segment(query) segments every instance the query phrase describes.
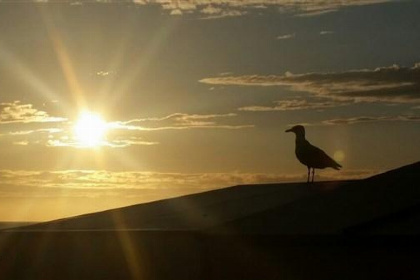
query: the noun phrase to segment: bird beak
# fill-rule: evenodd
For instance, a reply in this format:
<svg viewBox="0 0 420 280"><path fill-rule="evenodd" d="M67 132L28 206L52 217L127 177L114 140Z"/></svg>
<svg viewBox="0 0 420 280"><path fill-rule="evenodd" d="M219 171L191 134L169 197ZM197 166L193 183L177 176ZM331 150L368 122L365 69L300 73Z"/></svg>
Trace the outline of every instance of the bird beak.
<svg viewBox="0 0 420 280"><path fill-rule="evenodd" d="M293 130L290 129L288 129L284 132L291 132Z"/></svg>

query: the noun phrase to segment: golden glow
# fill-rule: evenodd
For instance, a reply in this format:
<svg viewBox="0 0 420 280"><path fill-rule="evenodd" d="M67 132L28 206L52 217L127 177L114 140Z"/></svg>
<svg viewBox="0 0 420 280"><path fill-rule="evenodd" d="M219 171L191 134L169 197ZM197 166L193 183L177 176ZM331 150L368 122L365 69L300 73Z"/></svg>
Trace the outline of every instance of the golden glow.
<svg viewBox="0 0 420 280"><path fill-rule="evenodd" d="M345 159L345 153L341 150L339 150L335 152L333 156L333 157L336 161L341 162Z"/></svg>
<svg viewBox="0 0 420 280"><path fill-rule="evenodd" d="M85 147L96 147L101 146L101 144L105 143L105 138L108 127L106 122L98 115L94 113L90 112L83 112L74 126L74 135L77 141L80 146Z"/></svg>

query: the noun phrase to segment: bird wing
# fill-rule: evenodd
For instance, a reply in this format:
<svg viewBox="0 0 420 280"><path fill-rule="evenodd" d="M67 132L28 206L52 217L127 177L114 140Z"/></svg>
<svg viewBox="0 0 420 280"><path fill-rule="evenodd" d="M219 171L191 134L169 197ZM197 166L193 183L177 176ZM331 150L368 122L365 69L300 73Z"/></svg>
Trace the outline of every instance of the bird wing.
<svg viewBox="0 0 420 280"><path fill-rule="evenodd" d="M307 145L305 145L304 151L307 163L308 166L321 169L329 167L339 170L342 166L339 164L329 156L321 149L307 142Z"/></svg>

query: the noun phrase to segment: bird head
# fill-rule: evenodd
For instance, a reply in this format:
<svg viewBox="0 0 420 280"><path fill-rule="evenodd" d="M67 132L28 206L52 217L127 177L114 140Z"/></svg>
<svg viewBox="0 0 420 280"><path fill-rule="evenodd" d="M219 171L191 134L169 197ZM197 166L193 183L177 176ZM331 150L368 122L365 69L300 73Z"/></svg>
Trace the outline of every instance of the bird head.
<svg viewBox="0 0 420 280"><path fill-rule="evenodd" d="M291 128L286 130L285 132L291 132L295 133L297 137L305 137L305 130L303 126L301 125L296 125Z"/></svg>

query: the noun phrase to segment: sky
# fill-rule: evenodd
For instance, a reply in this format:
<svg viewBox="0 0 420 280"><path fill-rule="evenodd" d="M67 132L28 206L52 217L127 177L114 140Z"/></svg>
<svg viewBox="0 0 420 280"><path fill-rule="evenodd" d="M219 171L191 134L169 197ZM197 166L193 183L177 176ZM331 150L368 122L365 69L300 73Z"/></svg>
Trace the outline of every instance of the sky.
<svg viewBox="0 0 420 280"><path fill-rule="evenodd" d="M420 157L420 26L418 1L366 0L321 1L273 0L192 0L186 1L165 0L133 1L0 1L0 221L44 221L241 184L306 181L306 167L299 163L294 154L295 136L284 132L292 125L305 125L307 140L325 151L344 167L341 171L327 169L317 172L316 180L359 179L417 161Z"/></svg>

